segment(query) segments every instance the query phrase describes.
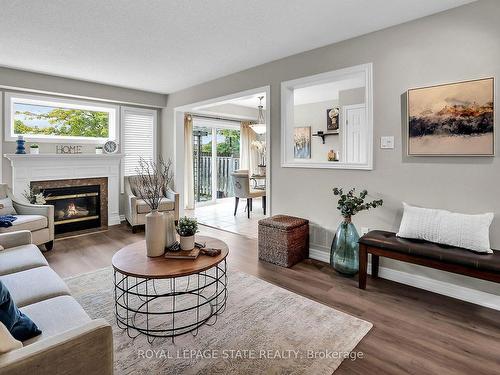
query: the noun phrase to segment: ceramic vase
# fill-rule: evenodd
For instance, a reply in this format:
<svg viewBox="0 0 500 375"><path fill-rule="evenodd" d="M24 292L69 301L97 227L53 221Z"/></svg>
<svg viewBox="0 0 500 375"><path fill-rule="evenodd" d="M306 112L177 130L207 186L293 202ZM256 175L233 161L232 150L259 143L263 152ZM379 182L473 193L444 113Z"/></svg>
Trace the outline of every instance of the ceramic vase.
<svg viewBox="0 0 500 375"><path fill-rule="evenodd" d="M176 235L175 218L173 213L171 212L164 212L163 215L164 215L165 227L165 246L168 248L172 246L176 241Z"/></svg>
<svg viewBox="0 0 500 375"><path fill-rule="evenodd" d="M39 148L30 148L30 154L39 154Z"/></svg>
<svg viewBox="0 0 500 375"><path fill-rule="evenodd" d="M193 235L191 236L180 236L180 246L181 250L190 250L194 249L195 243L195 236Z"/></svg>
<svg viewBox="0 0 500 375"><path fill-rule="evenodd" d="M352 222L350 217L346 217L337 229L336 234L331 247L330 263L333 268L340 273L349 276L353 276L357 274L359 269L359 246L358 244L359 236L355 226Z"/></svg>
<svg viewBox="0 0 500 375"><path fill-rule="evenodd" d="M23 137L23 136L19 135L17 140L16 142L17 146L15 154L26 154L25 147L25 141Z"/></svg>
<svg viewBox="0 0 500 375"><path fill-rule="evenodd" d="M145 231L147 254L148 257L155 257L162 256L165 251L165 225L163 213L154 210L146 215Z"/></svg>

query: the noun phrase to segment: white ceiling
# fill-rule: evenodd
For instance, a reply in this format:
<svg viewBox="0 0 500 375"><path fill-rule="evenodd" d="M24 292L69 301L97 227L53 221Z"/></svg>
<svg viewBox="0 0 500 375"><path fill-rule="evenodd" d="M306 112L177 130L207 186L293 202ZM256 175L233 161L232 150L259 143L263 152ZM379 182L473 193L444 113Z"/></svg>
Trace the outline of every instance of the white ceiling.
<svg viewBox="0 0 500 375"><path fill-rule="evenodd" d="M472 0L221 0L72 0L24 0L20 1L0 0L0 65L10 67L80 79L164 93L168 93L284 57L421 17L464 4Z"/></svg>

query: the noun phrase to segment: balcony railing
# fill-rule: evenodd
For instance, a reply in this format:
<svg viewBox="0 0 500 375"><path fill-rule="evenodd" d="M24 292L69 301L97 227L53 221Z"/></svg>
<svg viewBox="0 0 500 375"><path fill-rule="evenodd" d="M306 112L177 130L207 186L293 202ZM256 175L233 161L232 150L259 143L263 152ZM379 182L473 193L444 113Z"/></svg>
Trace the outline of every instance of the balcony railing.
<svg viewBox="0 0 500 375"><path fill-rule="evenodd" d="M195 150L193 159L194 165L194 178L195 198L197 202L212 200L212 156L202 154L199 158ZM239 158L229 157L216 157L215 170L217 178L217 183L216 198L222 198L234 196L233 186L231 182L231 173L235 170L239 169Z"/></svg>

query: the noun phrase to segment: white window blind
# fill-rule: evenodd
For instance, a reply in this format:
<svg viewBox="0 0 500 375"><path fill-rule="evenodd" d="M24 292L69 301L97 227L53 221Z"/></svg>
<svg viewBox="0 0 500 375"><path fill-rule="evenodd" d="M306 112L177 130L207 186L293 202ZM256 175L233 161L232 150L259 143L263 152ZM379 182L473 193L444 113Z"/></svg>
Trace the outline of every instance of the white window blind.
<svg viewBox="0 0 500 375"><path fill-rule="evenodd" d="M125 155L124 160L124 175L127 176L137 174L136 169L139 164L140 156L146 160L156 160L156 131L157 111L124 107L122 107L121 119L123 136L122 147L122 151Z"/></svg>

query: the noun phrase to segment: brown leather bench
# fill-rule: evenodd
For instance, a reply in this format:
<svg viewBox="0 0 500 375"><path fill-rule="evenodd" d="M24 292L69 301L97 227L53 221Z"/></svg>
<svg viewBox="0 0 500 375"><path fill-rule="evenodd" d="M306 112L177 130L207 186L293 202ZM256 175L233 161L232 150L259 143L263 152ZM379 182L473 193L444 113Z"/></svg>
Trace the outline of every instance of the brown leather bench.
<svg viewBox="0 0 500 375"><path fill-rule="evenodd" d="M368 254L372 254L372 278L378 278L379 258L380 256L410 263L490 281L500 283L500 251L494 250L493 254L479 254L465 249L433 243L421 240L413 240L397 237L395 233L376 230L366 234L359 239L359 288L366 289Z"/></svg>

